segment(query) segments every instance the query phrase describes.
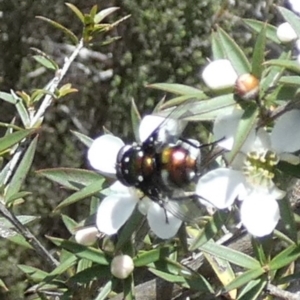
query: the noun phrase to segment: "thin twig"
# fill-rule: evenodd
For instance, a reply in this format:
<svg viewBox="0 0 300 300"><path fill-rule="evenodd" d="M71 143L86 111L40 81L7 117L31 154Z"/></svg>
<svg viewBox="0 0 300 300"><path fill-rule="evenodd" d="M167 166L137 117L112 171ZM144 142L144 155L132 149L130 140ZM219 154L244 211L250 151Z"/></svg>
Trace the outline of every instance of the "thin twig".
<svg viewBox="0 0 300 300"><path fill-rule="evenodd" d="M288 291L283 290L269 283L267 286L267 290L270 295L275 296L281 299L286 300L300 300L300 295L298 294L292 293Z"/></svg>
<svg viewBox="0 0 300 300"><path fill-rule="evenodd" d="M1 200L0 203L0 211L5 218L13 224L15 228L26 240L34 249L37 253L40 256L45 259L45 260L49 265L52 268L56 268L59 264L59 262L52 257L49 253L39 241L30 231L30 230L19 221L14 214L10 212L10 211Z"/></svg>

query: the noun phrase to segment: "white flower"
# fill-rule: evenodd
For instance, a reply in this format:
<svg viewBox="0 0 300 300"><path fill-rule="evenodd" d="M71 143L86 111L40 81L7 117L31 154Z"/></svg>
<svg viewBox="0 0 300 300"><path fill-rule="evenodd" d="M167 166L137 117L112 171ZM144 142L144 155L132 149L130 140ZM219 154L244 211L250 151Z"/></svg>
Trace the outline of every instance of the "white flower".
<svg viewBox="0 0 300 300"><path fill-rule="evenodd" d="M97 228L93 226L90 227L82 228L76 231L75 235L75 239L77 243L84 245L89 246L94 244L98 238L99 232Z"/></svg>
<svg viewBox="0 0 300 300"><path fill-rule="evenodd" d="M276 33L279 40L283 43L287 43L297 39L297 35L293 28L292 27L288 22L285 22L283 23L277 27L277 29Z"/></svg>
<svg viewBox="0 0 300 300"><path fill-rule="evenodd" d="M300 1L298 0L289 0L288 2L290 3L291 7L292 10L296 13L300 14Z"/></svg>
<svg viewBox="0 0 300 300"><path fill-rule="evenodd" d="M293 163L299 163L299 159L291 153L300 149L300 134L298 129L300 126L300 110L294 110L286 113L277 120L270 135L261 128L256 132L254 129L249 135L236 158L232 164L232 169L220 168L209 172L199 179L196 189L196 193L203 198L202 203L222 209L230 207L236 199L241 200L241 221L250 233L256 236L264 236L271 233L277 225L280 216L278 204L276 200L282 199L286 194L277 188L272 180L274 175L273 170L279 160L286 160ZM242 112L236 111L231 115L222 116L216 120L214 127L214 131L216 139L223 138L218 144L229 151L232 148L235 134Z"/></svg>
<svg viewBox="0 0 300 300"><path fill-rule="evenodd" d="M219 59L209 63L204 69L202 73L202 78L204 82L210 89L214 90L218 90L227 88L232 87L234 86L238 76L232 65L230 61L226 59Z"/></svg>
<svg viewBox="0 0 300 300"><path fill-rule="evenodd" d="M137 189L131 187L127 187L123 185L118 181L109 188L114 192L112 194L104 198L98 209L96 219L96 225L100 231L108 235L116 234L120 227L129 219L137 204L141 213L146 215L150 227L157 236L163 239L167 239L173 237L177 232L182 223L182 221L178 219L168 212L166 211L158 204L146 197L141 200Z"/></svg>
<svg viewBox="0 0 300 300"><path fill-rule="evenodd" d="M134 265L133 261L131 257L127 255L119 255L114 257L111 263L111 267L110 267L112 275L116 277L116 278L123 279L127 278L133 271L134 269Z"/></svg>
<svg viewBox="0 0 300 300"><path fill-rule="evenodd" d="M104 233L109 235L117 233L120 228L129 219L137 204L140 211L147 216L150 227L157 236L161 238L166 239L173 237L177 232L183 222L166 211L162 206L146 197L141 198L139 191L133 187L127 187L117 180L109 189L113 192L102 200L97 212L96 223L99 230ZM102 173L114 177L116 174L116 166L117 156L120 150L124 145L123 141L117 137L106 134L96 139L92 144L88 152L88 157L90 165ZM145 141L151 134L165 119L157 116L147 116L142 120L140 128L140 140ZM175 123L170 120L163 129L158 132L158 139L164 139L166 134L175 136L178 130Z"/></svg>

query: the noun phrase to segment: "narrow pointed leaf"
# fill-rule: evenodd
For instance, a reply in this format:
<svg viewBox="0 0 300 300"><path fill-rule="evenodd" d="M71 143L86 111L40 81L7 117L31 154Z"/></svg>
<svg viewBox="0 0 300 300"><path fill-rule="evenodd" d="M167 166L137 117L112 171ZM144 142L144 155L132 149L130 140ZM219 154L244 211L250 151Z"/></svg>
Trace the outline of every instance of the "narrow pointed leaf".
<svg viewBox="0 0 300 300"><path fill-rule="evenodd" d="M276 33L277 31L277 27L273 26L274 25L267 24L264 22L259 21L251 19L243 19L242 21L247 25L253 30L257 33L262 32L260 31L264 28L262 27L266 27L266 38L278 44L280 44L280 42L278 38Z"/></svg>
<svg viewBox="0 0 300 300"><path fill-rule="evenodd" d="M68 197L64 200L56 207L54 211L60 210L61 209L67 206L75 203L81 200L92 196L99 193L102 189L102 185L104 182L104 178L102 178L94 182L80 190Z"/></svg>
<svg viewBox="0 0 300 300"><path fill-rule="evenodd" d="M300 74L300 66L298 62L296 61L280 59L271 59L273 60L266 61L265 64L268 65L276 66L285 68L285 69L295 73Z"/></svg>
<svg viewBox="0 0 300 300"><path fill-rule="evenodd" d="M70 3L65 3L67 7L68 6L71 9L82 23L84 23L84 16L80 10L74 5Z"/></svg>
<svg viewBox="0 0 300 300"><path fill-rule="evenodd" d="M36 55L32 57L40 64L46 68L52 70L57 70L58 66L55 64L53 64L53 61L48 59L47 57L39 55Z"/></svg>
<svg viewBox="0 0 300 300"><path fill-rule="evenodd" d="M249 73L250 71L250 64L246 56L242 50L238 45L225 31L220 28L218 28L218 33L220 40L222 44L223 50L228 59L230 60L234 68L238 75L241 75L245 73Z"/></svg>
<svg viewBox="0 0 300 300"><path fill-rule="evenodd" d="M104 265L108 265L109 264L109 260L105 253L98 249L92 248L93 247L88 247L69 241L58 238L50 237L48 237L54 244L67 250L77 256L77 257L87 259L92 261L98 264Z"/></svg>
<svg viewBox="0 0 300 300"><path fill-rule="evenodd" d="M140 142L139 135L139 127L141 119L141 117L135 102L133 98L131 101L131 120L134 134L135 138L136 141Z"/></svg>
<svg viewBox="0 0 300 300"><path fill-rule="evenodd" d="M265 25L259 33L257 37L253 52L252 61L252 75L259 79L261 78L263 70L263 65L265 55L266 35L266 27Z"/></svg>
<svg viewBox="0 0 300 300"><path fill-rule="evenodd" d="M198 236L193 242L190 247L189 251L193 251L197 249L207 242L217 234L224 224L226 219L226 214L220 211L216 211L214 215L212 216Z"/></svg>
<svg viewBox="0 0 300 300"><path fill-rule="evenodd" d="M33 281L37 281L39 282L41 281L50 274L37 268L25 265L19 264L17 267L24 273L30 276L30 277Z"/></svg>
<svg viewBox="0 0 300 300"><path fill-rule="evenodd" d="M154 83L156 84L151 84L147 86L147 87L160 90L178 95L186 95L190 94L201 95L204 93L201 90L188 86L182 84L162 83Z"/></svg>
<svg viewBox="0 0 300 300"><path fill-rule="evenodd" d="M276 270L288 265L296 260L300 257L300 246L298 245L293 245L291 246L290 246L281 252L276 256L272 259L268 266L270 270Z"/></svg>
<svg viewBox="0 0 300 300"><path fill-rule="evenodd" d="M98 24L99 23L105 18L111 14L119 9L119 7L110 7L105 9L104 9L100 11L100 12L95 15L94 20L95 24Z"/></svg>
<svg viewBox="0 0 300 300"><path fill-rule="evenodd" d="M76 230L75 230L78 225L78 223L74 220L68 216L63 214L61 215L62 219L62 220L64 224L70 233L73 235L75 234Z"/></svg>
<svg viewBox="0 0 300 300"><path fill-rule="evenodd" d="M79 132L70 130L72 131L70 132L76 137L85 145L88 147L90 147L92 145L93 139L92 139L89 137Z"/></svg>
<svg viewBox="0 0 300 300"><path fill-rule="evenodd" d="M99 265L95 265L93 266L78 272L68 280L71 282L83 284L89 284L93 281L97 279L106 278L110 278L111 276L110 267L108 266Z"/></svg>
<svg viewBox="0 0 300 300"><path fill-rule="evenodd" d="M261 267L257 267L259 268L249 270L245 272L241 275L239 276L224 288L224 291L227 292L238 288L248 283L252 280L256 279L265 273L264 269Z"/></svg>
<svg viewBox="0 0 300 300"><path fill-rule="evenodd" d="M17 131L13 133L0 138L0 152L2 152L8 149L21 141L28 136L34 133L35 130L29 129L27 130L23 130Z"/></svg>
<svg viewBox="0 0 300 300"><path fill-rule="evenodd" d="M105 179L102 176L92 171L80 169L66 168L54 168L52 169L45 169L37 171L37 175L42 175L50 180L55 182L66 188L73 190L78 190L93 183L93 182L98 181L102 178Z"/></svg>
<svg viewBox="0 0 300 300"><path fill-rule="evenodd" d="M279 81L279 83L286 85L288 85L298 87L300 86L300 77L298 76L282 76Z"/></svg>
<svg viewBox="0 0 300 300"><path fill-rule="evenodd" d="M255 269L257 268L261 265L258 261L251 257L245 254L240 252L221 245L216 244L216 243L211 240L200 247L199 248L199 249L212 255L221 258L230 262L236 265L249 269Z"/></svg>
<svg viewBox="0 0 300 300"><path fill-rule="evenodd" d="M238 300L245 300L254 299L258 299L260 295L261 295L267 284L267 280L266 279L262 277L262 278L254 280L251 280L240 293Z"/></svg>
<svg viewBox="0 0 300 300"><path fill-rule="evenodd" d="M65 33L75 45L79 43L78 39L74 33L67 28L62 25L61 24L54 21L45 17L41 16L37 16L36 18L43 20Z"/></svg>
<svg viewBox="0 0 300 300"><path fill-rule="evenodd" d="M159 106L159 109L163 110L171 107L178 106L185 103L189 100L193 100L191 99L198 100L204 100L209 98L206 94L202 93L203 94L200 93L196 94L190 94L176 97L169 100Z"/></svg>
<svg viewBox="0 0 300 300"><path fill-rule="evenodd" d="M0 99L1 99L12 104L16 104L16 99L9 93L4 92L0 92Z"/></svg>
<svg viewBox="0 0 300 300"><path fill-rule="evenodd" d="M5 198L6 200L10 198L14 194L18 193L31 167L35 153L36 148L38 139L37 135L32 141L29 146L22 159L13 176L6 191Z"/></svg>
<svg viewBox="0 0 300 300"><path fill-rule="evenodd" d="M95 299L96 300L103 300L107 299L108 295L111 293L112 289L112 281L108 281L101 290L100 292Z"/></svg>
<svg viewBox="0 0 300 300"><path fill-rule="evenodd" d="M246 140L252 129L256 126L257 118L259 112L256 106L254 105L249 105L244 112L244 113L239 123L237 130L236 135L234 139L234 144L228 158L229 163L231 163L234 159L240 150Z"/></svg>
<svg viewBox="0 0 300 300"><path fill-rule="evenodd" d="M17 98L16 104L15 104L19 115L25 128L28 128L30 124L30 118L27 110L25 106L24 105L23 100L22 100L19 98Z"/></svg>
<svg viewBox="0 0 300 300"><path fill-rule="evenodd" d="M213 32L211 35L211 42L212 48L213 60L221 59L225 58L225 56L221 41L220 40L219 36L217 32Z"/></svg>

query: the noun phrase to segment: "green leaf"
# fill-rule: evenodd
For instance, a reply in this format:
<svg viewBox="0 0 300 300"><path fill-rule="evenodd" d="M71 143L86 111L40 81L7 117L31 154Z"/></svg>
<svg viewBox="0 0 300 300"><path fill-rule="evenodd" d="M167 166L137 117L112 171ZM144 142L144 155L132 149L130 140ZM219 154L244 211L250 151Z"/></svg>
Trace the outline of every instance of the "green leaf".
<svg viewBox="0 0 300 300"><path fill-rule="evenodd" d="M268 266L270 270L276 270L288 265L296 260L300 257L300 246L298 245L292 245L290 246L281 252L272 259Z"/></svg>
<svg viewBox="0 0 300 300"><path fill-rule="evenodd" d="M247 58L242 50L238 45L225 31L220 28L218 28L218 32L219 38L223 48L223 50L227 58L228 59L229 59L231 63L238 75L240 75L251 72L250 71L250 64Z"/></svg>
<svg viewBox="0 0 300 300"><path fill-rule="evenodd" d="M184 120L189 121L211 121L215 120L215 118L221 114L226 114L226 110L228 113L232 112L233 107L236 103L233 94L226 94L228 95L217 96L219 97L212 98L208 100L193 102L185 104L185 109L189 111L190 115L182 119Z"/></svg>
<svg viewBox="0 0 300 300"><path fill-rule="evenodd" d="M44 21L45 21L53 26L58 29L62 31L75 45L79 43L78 39L74 33L67 28L60 24L52 20L42 16L36 16L36 18L40 19Z"/></svg>
<svg viewBox="0 0 300 300"><path fill-rule="evenodd" d="M175 248L170 245L171 246L164 246L154 249L147 251L140 251L134 259L133 259L135 267L140 267L145 266L149 264L157 261L164 258L169 256L171 253L175 251Z"/></svg>
<svg viewBox="0 0 300 300"><path fill-rule="evenodd" d="M111 7L104 9L97 13L94 18L94 23L97 24L99 23L105 18L119 9L119 7Z"/></svg>
<svg viewBox="0 0 300 300"><path fill-rule="evenodd" d="M19 115L25 128L31 127L30 126L30 118L27 110L23 103L22 99L21 99L16 96L16 103L15 105L17 109Z"/></svg>
<svg viewBox="0 0 300 300"><path fill-rule="evenodd" d="M266 35L267 39L268 39L276 43L276 44L280 44L280 42L277 36L277 27L269 24L267 24L264 22L259 21L251 19L243 19L242 21L247 25L253 30L259 34L264 27L266 28Z"/></svg>
<svg viewBox="0 0 300 300"><path fill-rule="evenodd" d="M277 6L279 7L277 7L280 12L284 18L292 27L296 33L299 38L300 34L300 18L294 13L290 10L283 7Z"/></svg>
<svg viewBox="0 0 300 300"><path fill-rule="evenodd" d="M2 279L0 279L0 289L1 287L4 292L9 292L9 290Z"/></svg>
<svg viewBox="0 0 300 300"><path fill-rule="evenodd" d="M48 276L50 274L46 272L41 270L40 269L25 265L19 264L17 267L24 273L28 275L32 280L36 282L40 282L44 280L44 278Z"/></svg>
<svg viewBox="0 0 300 300"><path fill-rule="evenodd" d="M53 61L48 59L49 58L40 55L36 55L32 57L36 60L36 61L47 69L56 70L57 70L57 65L52 63L54 62Z"/></svg>
<svg viewBox="0 0 300 300"><path fill-rule="evenodd" d="M5 195L5 201L6 201L11 198L14 194L18 193L31 167L35 153L36 148L37 144L38 136L36 136L32 141L29 146L23 157L10 181L7 189Z"/></svg>
<svg viewBox="0 0 300 300"><path fill-rule="evenodd" d="M61 215L62 219L62 220L64 224L70 233L73 235L75 234L76 230L75 230L78 225L78 223L74 220L68 216L63 214Z"/></svg>
<svg viewBox="0 0 300 300"><path fill-rule="evenodd" d="M9 93L4 92L0 92L0 99L1 99L12 104L16 104L17 100Z"/></svg>
<svg viewBox="0 0 300 300"><path fill-rule="evenodd" d="M263 65L265 55L266 37L266 26L264 26L259 33L258 37L257 37L253 52L252 61L252 75L259 79L261 78L263 70Z"/></svg>
<svg viewBox="0 0 300 300"><path fill-rule="evenodd" d="M15 201L23 198L27 196L32 194L31 192L23 191L24 192L19 192L15 194L12 195L7 199L6 204L9 204Z"/></svg>
<svg viewBox="0 0 300 300"><path fill-rule="evenodd" d="M288 85L298 87L300 86L300 77L298 76L282 76L279 81L280 84Z"/></svg>
<svg viewBox="0 0 300 300"><path fill-rule="evenodd" d="M199 234L192 243L189 249L189 251L193 251L199 248L199 247L207 242L216 235L224 224L228 214L224 212L220 211L216 211Z"/></svg>
<svg viewBox="0 0 300 300"><path fill-rule="evenodd" d="M102 265L108 265L110 261L106 255L101 250L90 247L87 247L73 242L58 238L50 237L48 237L55 245L60 247L69 251L78 257L90 260L95 263Z"/></svg>
<svg viewBox="0 0 300 300"><path fill-rule="evenodd" d="M183 276L175 275L165 272L152 268L149 268L148 270L155 275L169 282L174 283L184 283L185 281L184 277Z"/></svg>
<svg viewBox="0 0 300 300"><path fill-rule="evenodd" d="M11 242L15 243L15 244L23 247L27 249L33 249L32 247L25 239L21 234L16 234L16 235L8 237L7 240L9 240Z"/></svg>
<svg viewBox="0 0 300 300"><path fill-rule="evenodd" d="M211 240L200 247L199 248L199 249L212 255L221 258L230 262L236 265L243 267L247 269L255 269L259 267L260 267L260 263L258 261L251 257L245 254L240 252L221 245L216 244L216 243Z"/></svg>
<svg viewBox="0 0 300 300"><path fill-rule="evenodd" d="M161 110L176 106L178 106L184 104L189 100L205 100L209 98L206 94L202 93L203 94L199 93L200 94L190 94L176 97L169 100L159 106L160 111Z"/></svg>
<svg viewBox="0 0 300 300"><path fill-rule="evenodd" d="M73 276L69 278L70 283L71 282L83 284L89 284L93 281L97 279L103 278L107 278L111 277L110 267L108 266L99 265L95 265L93 266L88 268L77 273Z"/></svg>
<svg viewBox="0 0 300 300"><path fill-rule="evenodd" d="M156 84L151 84L147 86L147 87L164 91L179 95L201 95L205 94L200 90L186 85L179 84L165 83L154 83Z"/></svg>
<svg viewBox="0 0 300 300"><path fill-rule="evenodd" d="M100 292L95 299L96 300L103 300L107 299L108 295L111 293L112 289L112 281L108 281L101 290Z"/></svg>
<svg viewBox="0 0 300 300"><path fill-rule="evenodd" d="M139 127L141 119L141 117L137 107L133 98L131 101L131 120L134 134L135 138L136 141L140 142L139 133Z"/></svg>
<svg viewBox="0 0 300 300"><path fill-rule="evenodd" d="M79 190L86 186L91 184L96 181L97 182L103 178L102 176L92 171L80 169L70 168L54 168L52 169L45 169L37 171L37 174L45 177L52 181L57 183L66 188L73 190Z"/></svg>
<svg viewBox="0 0 300 300"><path fill-rule="evenodd" d="M252 129L256 126L257 122L258 113L259 113L258 109L256 105L249 105L244 112L242 117L240 121L239 122L236 134L234 140L234 144L229 154L228 161L229 163L233 163L232 162L240 150L244 143L248 137Z"/></svg>
<svg viewBox="0 0 300 300"><path fill-rule="evenodd" d="M94 182L80 190L71 195L61 202L54 210L55 211L59 210L67 206L75 203L81 200L89 197L99 193L102 189L102 186L105 180L106 179L102 178Z"/></svg>
<svg viewBox="0 0 300 300"><path fill-rule="evenodd" d="M40 217L28 215L18 215L20 216L16 216L16 217L21 224L25 225L39 218ZM14 228L10 221L9 221L5 218L4 217L0 217L0 222L1 226L3 226L9 228Z"/></svg>
<svg viewBox="0 0 300 300"><path fill-rule="evenodd" d="M0 152L3 152L21 141L28 136L34 133L35 131L36 130L29 129L27 130L21 130L5 136L1 138L0 139Z"/></svg>
<svg viewBox="0 0 300 300"><path fill-rule="evenodd" d="M83 134L76 131L72 131L71 129L71 133L76 137L85 145L89 148L92 145L93 139L92 139L89 137Z"/></svg>
<svg viewBox="0 0 300 300"><path fill-rule="evenodd" d="M267 284L267 282L266 278L262 278L254 280L251 280L243 289L240 293L238 300L243 300L258 299L261 295Z"/></svg>
<svg viewBox="0 0 300 300"><path fill-rule="evenodd" d="M212 32L211 37L211 43L213 60L222 59L225 57L225 56L222 45L217 32Z"/></svg>
<svg viewBox="0 0 300 300"><path fill-rule="evenodd" d="M298 62L290 60L280 59L274 59L267 61L263 64L268 65L282 67L286 69L287 70L294 72L298 74L300 74L300 67Z"/></svg>
<svg viewBox="0 0 300 300"><path fill-rule="evenodd" d="M84 16L82 12L74 5L70 3L65 3L65 5L69 7L75 14L82 23L84 23Z"/></svg>
<svg viewBox="0 0 300 300"><path fill-rule="evenodd" d="M226 286L225 285L224 291L227 292L238 288L244 285L257 278L266 272L264 270L262 267L257 267L259 268L252 269L245 272L241 275L239 276Z"/></svg>

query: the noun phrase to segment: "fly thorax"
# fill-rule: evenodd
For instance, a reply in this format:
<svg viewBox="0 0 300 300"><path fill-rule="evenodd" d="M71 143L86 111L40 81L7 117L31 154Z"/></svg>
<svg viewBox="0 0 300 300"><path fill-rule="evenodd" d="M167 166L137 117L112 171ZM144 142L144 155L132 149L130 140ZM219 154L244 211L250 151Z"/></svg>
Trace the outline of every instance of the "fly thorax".
<svg viewBox="0 0 300 300"><path fill-rule="evenodd" d="M133 186L138 187L151 177L154 171L155 167L155 163L153 157L150 155L145 153L142 148L138 145L134 144L135 145L126 145L120 149L117 158L116 169L117 173L117 177L124 185L129 186Z"/></svg>
<svg viewBox="0 0 300 300"><path fill-rule="evenodd" d="M269 187L273 186L273 179L275 175L275 166L279 163L279 158L275 151L267 150L265 151L254 151L248 152L243 168L243 172L245 176L248 183L255 186L265 187L269 188Z"/></svg>

